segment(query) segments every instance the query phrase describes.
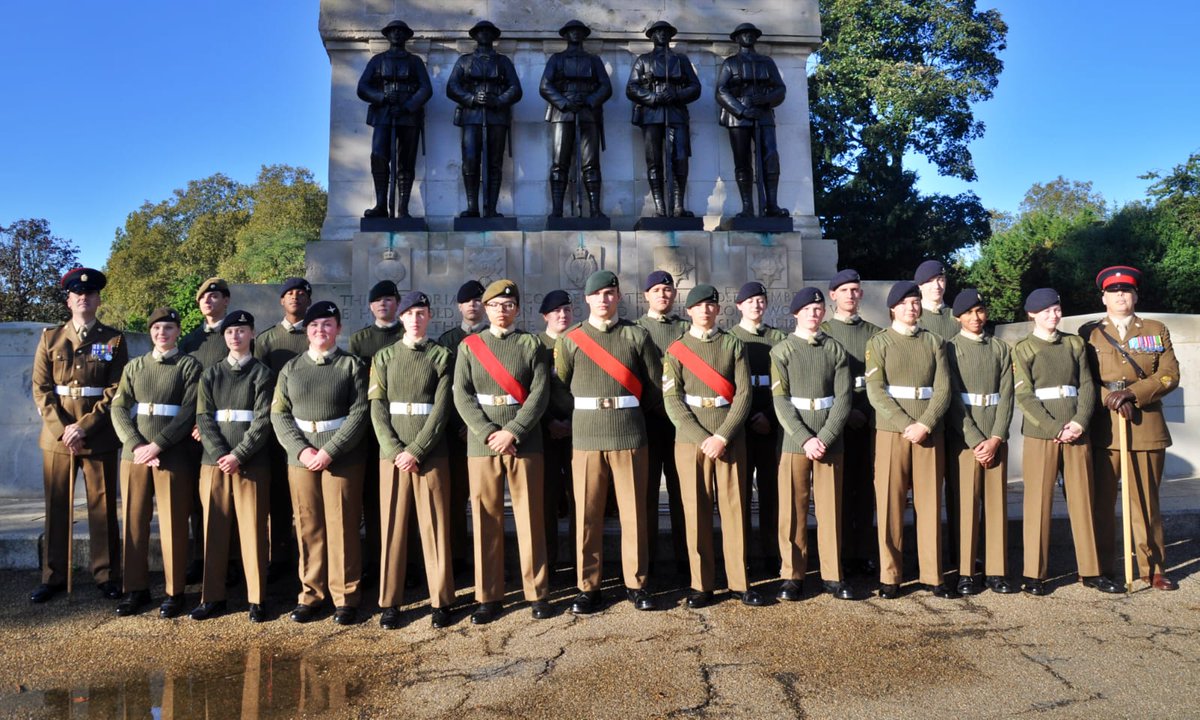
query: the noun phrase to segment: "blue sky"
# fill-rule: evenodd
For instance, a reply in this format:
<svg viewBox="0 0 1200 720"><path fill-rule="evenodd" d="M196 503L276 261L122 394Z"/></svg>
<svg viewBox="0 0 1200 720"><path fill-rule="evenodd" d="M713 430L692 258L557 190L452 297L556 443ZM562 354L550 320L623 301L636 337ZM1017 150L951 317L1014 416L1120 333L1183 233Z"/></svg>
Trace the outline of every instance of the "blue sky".
<svg viewBox="0 0 1200 720"><path fill-rule="evenodd" d="M117 227L145 201L160 201L187 182L219 172L249 183L263 164L284 163L308 167L326 185L330 68L317 31L317 0L207 0L203 2L138 1L59 3L15 1L0 3L0 61L6 110L0 114L0 224L27 217L46 217L55 233L78 243L85 264L103 265ZM1200 149L1200 45L1193 36L1200 25L1200 3L1178 0L1146 3L1004 0L979 5L999 8L1010 26L1004 68L994 99L975 108L989 130L972 147L980 180L971 184L939 177L934 169L916 160L923 191L955 193L974 189L986 207L1013 211L1031 184L1063 176L1092 182L1108 200L1123 203L1143 198L1146 182L1136 177L1151 169L1169 169Z"/></svg>

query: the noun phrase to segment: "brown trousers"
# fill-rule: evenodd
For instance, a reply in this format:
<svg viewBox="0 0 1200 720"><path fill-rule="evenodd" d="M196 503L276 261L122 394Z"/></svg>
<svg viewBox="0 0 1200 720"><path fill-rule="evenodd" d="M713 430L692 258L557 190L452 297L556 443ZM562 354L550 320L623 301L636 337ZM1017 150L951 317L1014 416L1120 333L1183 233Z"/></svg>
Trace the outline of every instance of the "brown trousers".
<svg viewBox="0 0 1200 720"><path fill-rule="evenodd" d="M714 506L718 506L721 517L724 562L729 589L736 592L744 592L747 588L745 543L746 449L744 435L740 434L730 442L722 459L713 460L706 456L696 444L677 442L675 446L675 459L679 477L680 496L684 513L692 589L709 592L715 590L715 554L713 542L714 528L713 518Z"/></svg>
<svg viewBox="0 0 1200 720"><path fill-rule="evenodd" d="M983 468L976 459L971 449L959 442L952 451L953 456L947 464L947 484L957 487L959 499L958 514L960 521L960 533L954 540L958 545L958 569L962 578L974 575L974 562L977 557L981 525L980 512L982 506L985 532L985 574L989 576L1004 576L1007 571L1006 551L1007 543L1007 465L1008 443L1002 443L998 448L994 466Z"/></svg>
<svg viewBox="0 0 1200 720"><path fill-rule="evenodd" d="M746 469L744 505L745 511L745 544L748 558L756 553L751 549L757 546L757 554L773 565L780 549L778 523L780 517L779 474L780 468L779 429L772 411L768 411L768 417L771 422L771 430L766 434L757 433L747 425L743 434L746 447ZM758 523L757 542L753 537L753 523L751 519L751 501L752 487L758 501Z"/></svg>
<svg viewBox="0 0 1200 720"><path fill-rule="evenodd" d="M1025 488L1023 512L1024 576L1041 580L1047 578L1051 517L1054 485L1060 470L1063 476L1079 575L1087 577L1099 575L1099 568L1092 511L1093 483L1090 444L1086 438L1071 444L1063 444L1048 440L1024 437L1023 468Z"/></svg>
<svg viewBox="0 0 1200 720"><path fill-rule="evenodd" d="M908 493L911 488L916 521L920 582L930 585L942 584L941 490L945 467L942 430L935 430L919 446L909 442L900 433L876 430L875 483L880 559L880 582L884 584L900 584L903 578L902 549L904 518Z"/></svg>
<svg viewBox="0 0 1200 720"><path fill-rule="evenodd" d="M602 553L606 503L610 484L615 487L621 530L622 567L625 586L629 589L642 589L646 582L649 554L646 497L648 454L646 446L628 450L595 451L573 450L572 469L574 493L576 500L576 536L578 588L582 591L595 591L601 588L603 561Z"/></svg>
<svg viewBox="0 0 1200 720"><path fill-rule="evenodd" d="M43 542L42 583L55 586L66 584L67 577L68 538L74 536L71 527L74 511L71 500L77 465L83 470L88 519L91 571L96 584L118 579L119 573L113 570L120 567L120 543L117 518L117 493L119 462L117 451L99 454L80 456L43 451L43 474L46 510Z"/></svg>
<svg viewBox="0 0 1200 720"><path fill-rule="evenodd" d="M778 474L779 517L777 544L782 558L780 577L785 580L802 581L807 571L808 551L807 517L811 495L815 497L815 504L821 577L825 581L842 581L841 552L843 465L844 455L827 456L823 461L813 461L801 453L783 453L780 460Z"/></svg>
<svg viewBox="0 0 1200 720"><path fill-rule="evenodd" d="M304 605L317 605L330 595L336 607L358 607L362 563L361 558L360 520L362 511L362 463L335 463L322 472L313 472L303 467L289 466L288 477L299 545L299 574L301 585L298 602Z"/></svg>
<svg viewBox="0 0 1200 720"><path fill-rule="evenodd" d="M1165 462L1165 450L1131 451L1129 459L1134 480L1129 483L1133 546L1140 577L1146 578L1165 571L1165 542L1159 502L1159 490ZM1093 507L1097 549L1101 572L1112 577L1117 554L1117 539L1116 510L1120 472L1120 451L1100 448L1094 454L1095 499Z"/></svg>
<svg viewBox="0 0 1200 720"><path fill-rule="evenodd" d="M548 596L549 577L546 559L543 508L544 501L543 458L541 452L523 456L491 456L467 458L474 537L476 598L480 602L498 602L504 598L504 490L506 476L512 505L519 552L523 591L526 601L546 600Z"/></svg>
<svg viewBox="0 0 1200 720"><path fill-rule="evenodd" d="M161 546L167 595L177 595L185 592L188 543L188 520L196 484L194 467L186 453L159 455L161 466L156 468L122 459L120 466L120 486L122 501L122 524L124 529L122 546L124 590L129 592L149 589L149 548L153 498L158 510Z"/></svg>
<svg viewBox="0 0 1200 720"><path fill-rule="evenodd" d="M406 570L408 563L409 523L415 509L431 605L436 608L448 607L453 604L455 593L450 546L450 487L448 458L444 456L426 461L419 473L402 472L392 461L382 460L378 462L379 494L379 523L382 530L382 554L380 562L380 583L379 604L382 609L402 605Z"/></svg>
<svg viewBox="0 0 1200 720"><path fill-rule="evenodd" d="M261 604L266 596L265 576L268 553L268 529L270 481L270 464L264 453L260 453L256 461L240 468L237 474L229 475L214 465L202 465L200 470L199 493L203 509L204 575L202 602L216 602L226 599L226 577L235 515L247 590L248 603Z"/></svg>

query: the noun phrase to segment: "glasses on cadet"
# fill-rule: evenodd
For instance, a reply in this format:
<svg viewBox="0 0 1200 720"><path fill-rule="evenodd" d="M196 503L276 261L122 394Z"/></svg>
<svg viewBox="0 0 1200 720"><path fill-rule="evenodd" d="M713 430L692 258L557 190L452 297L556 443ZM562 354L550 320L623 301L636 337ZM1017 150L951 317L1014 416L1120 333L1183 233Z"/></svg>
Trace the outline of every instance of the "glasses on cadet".
<svg viewBox="0 0 1200 720"><path fill-rule="evenodd" d="M505 302L490 302L486 303L486 307L507 312L511 312L515 310L517 306L515 302L507 301Z"/></svg>

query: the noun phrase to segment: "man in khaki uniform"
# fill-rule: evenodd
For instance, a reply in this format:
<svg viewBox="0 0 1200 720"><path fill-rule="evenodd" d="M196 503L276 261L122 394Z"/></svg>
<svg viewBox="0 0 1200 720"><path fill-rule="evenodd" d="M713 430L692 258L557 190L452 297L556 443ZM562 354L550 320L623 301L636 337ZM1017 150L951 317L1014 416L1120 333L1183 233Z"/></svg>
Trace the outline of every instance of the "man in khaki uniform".
<svg viewBox="0 0 1200 720"><path fill-rule="evenodd" d="M106 278L101 272L90 268L75 268L60 280L72 319L61 327L44 329L34 357L31 393L44 424L38 441L42 451L46 509L43 544L41 584L30 594L31 602L43 604L66 586L68 538L72 537L73 504L71 500L77 465L83 469L89 524L91 570L101 594L110 599L120 598L119 561L118 527L116 513L119 443L110 421L110 405L129 355L122 333L95 320Z"/></svg>
<svg viewBox="0 0 1200 720"><path fill-rule="evenodd" d="M1163 414L1162 398L1179 386L1179 369L1168 328L1160 322L1139 317L1135 314L1141 272L1125 265L1103 269L1095 279L1107 312L1106 317L1082 327L1080 334L1088 343L1089 356L1100 385L1100 400L1091 426L1095 491L1093 513L1101 572L1113 576L1115 513L1121 461L1119 423L1127 423L1132 479L1126 487L1131 494L1131 516L1134 545L1141 578L1159 590L1176 590L1177 584L1165 576L1165 547L1159 499L1166 449L1172 442Z"/></svg>

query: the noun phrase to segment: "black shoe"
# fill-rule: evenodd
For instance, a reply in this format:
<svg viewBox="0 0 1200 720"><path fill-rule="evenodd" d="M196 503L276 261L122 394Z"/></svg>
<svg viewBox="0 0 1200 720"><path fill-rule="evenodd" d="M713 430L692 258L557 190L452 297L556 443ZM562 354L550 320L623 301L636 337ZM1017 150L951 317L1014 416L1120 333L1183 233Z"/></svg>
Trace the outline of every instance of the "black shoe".
<svg viewBox="0 0 1200 720"><path fill-rule="evenodd" d="M649 592L644 589L627 589L627 597L637 610L644 611L652 611L657 609L657 603Z"/></svg>
<svg viewBox="0 0 1200 720"><path fill-rule="evenodd" d="M338 625L347 626L354 625L357 621L357 608L349 606L336 607L333 617L333 622Z"/></svg>
<svg viewBox="0 0 1200 720"><path fill-rule="evenodd" d="M1103 575L1084 577L1080 579L1085 587L1093 588L1105 593L1111 593L1116 594L1125 592L1124 586L1117 583L1113 580Z"/></svg>
<svg viewBox="0 0 1200 720"><path fill-rule="evenodd" d="M765 606L769 604L769 600L758 591L752 588L740 593L733 592L734 596L739 598L743 605L755 607Z"/></svg>
<svg viewBox="0 0 1200 720"><path fill-rule="evenodd" d="M444 628L450 626L453 621L450 609L445 607L432 607L431 620L432 627L437 628Z"/></svg>
<svg viewBox="0 0 1200 720"><path fill-rule="evenodd" d="M302 604L298 604L288 616L295 622L300 623L306 623L315 619L318 611L315 606Z"/></svg>
<svg viewBox="0 0 1200 720"><path fill-rule="evenodd" d="M779 590L777 591L776 598L781 601L795 602L801 600L803 595L803 588L802 581L790 580L786 580L780 586Z"/></svg>
<svg viewBox="0 0 1200 720"><path fill-rule="evenodd" d="M898 598L900 594L900 584L888 584L884 583L880 585L878 593L880 598L888 600L893 600Z"/></svg>
<svg viewBox="0 0 1200 720"><path fill-rule="evenodd" d="M1021 588L1025 593L1036 596L1045 596L1047 593L1043 580L1026 577Z"/></svg>
<svg viewBox="0 0 1200 720"><path fill-rule="evenodd" d="M383 610L380 619L380 627L386 630L394 630L399 628L401 624L400 619L400 612L398 608L394 607L388 607Z"/></svg>
<svg viewBox="0 0 1200 720"><path fill-rule="evenodd" d="M127 593L118 604L116 608L116 614L119 616L131 616L140 612L142 608L151 603L151 596L149 590L140 590Z"/></svg>
<svg viewBox="0 0 1200 720"><path fill-rule="evenodd" d="M173 595L169 595L165 598L160 606L159 613L160 617L166 619L173 618L180 614L184 608L184 601L185 597L183 593Z"/></svg>
<svg viewBox="0 0 1200 720"><path fill-rule="evenodd" d="M992 591L1001 594L1012 594L1020 591L1020 588L1003 576L988 576L985 580L985 586Z"/></svg>
<svg viewBox="0 0 1200 720"><path fill-rule="evenodd" d="M957 584L957 591L960 595L969 596L980 594L984 589L982 585L976 582L974 578L970 576L965 576L960 578Z"/></svg>
<svg viewBox="0 0 1200 720"><path fill-rule="evenodd" d="M97 584L97 589L103 597L112 600L121 599L122 592L120 583L112 580L108 580Z"/></svg>
<svg viewBox="0 0 1200 720"><path fill-rule="evenodd" d="M51 585L43 583L37 586L30 594L30 602L37 604L45 603L51 599L56 594L66 589L64 585Z"/></svg>
<svg viewBox="0 0 1200 720"><path fill-rule="evenodd" d="M251 623L261 623L267 621L267 614L263 606L260 604L251 603L249 606L249 611L248 616Z"/></svg>
<svg viewBox="0 0 1200 720"><path fill-rule="evenodd" d="M216 602L203 602L191 611L190 615L191 619L199 621L208 619L222 615L227 611L227 605L226 601L218 601Z"/></svg>
<svg viewBox="0 0 1200 720"><path fill-rule="evenodd" d="M931 592L934 597L945 599L957 599L961 597L957 591L944 583L940 583L931 587Z"/></svg>
<svg viewBox="0 0 1200 720"><path fill-rule="evenodd" d="M471 616L471 623L477 625L481 625L490 623L496 619L500 612L502 606L501 602L495 601L480 603Z"/></svg>
<svg viewBox="0 0 1200 720"><path fill-rule="evenodd" d="M187 566L185 577L185 584L190 585L203 583L203 572L204 571L203 562L199 560L194 560Z"/></svg>
<svg viewBox="0 0 1200 720"><path fill-rule="evenodd" d="M823 584L823 589L838 599L847 600L854 600L854 594L848 583L841 581L825 581Z"/></svg>
<svg viewBox="0 0 1200 720"><path fill-rule="evenodd" d="M713 599L713 593L710 591L701 591L693 590L688 595L686 599L687 606L692 609L699 609L707 606L711 604Z"/></svg>
<svg viewBox="0 0 1200 720"><path fill-rule="evenodd" d="M583 591L572 601L571 608L572 613L578 615L583 615L596 613L602 609L602 593L598 590L592 591Z"/></svg>
<svg viewBox="0 0 1200 720"><path fill-rule="evenodd" d="M531 609L532 617L536 620L541 620L553 617L554 613L554 609L550 602L543 600L538 600L533 603Z"/></svg>

